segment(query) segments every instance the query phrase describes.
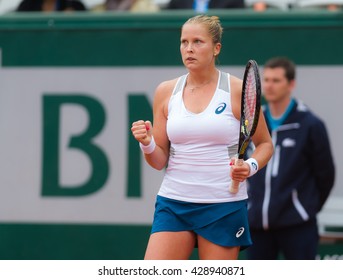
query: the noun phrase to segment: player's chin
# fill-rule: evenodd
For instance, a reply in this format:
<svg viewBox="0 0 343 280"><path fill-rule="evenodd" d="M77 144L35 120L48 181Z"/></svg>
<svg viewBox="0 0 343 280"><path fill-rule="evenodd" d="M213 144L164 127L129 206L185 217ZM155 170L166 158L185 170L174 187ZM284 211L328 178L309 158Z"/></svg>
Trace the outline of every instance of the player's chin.
<svg viewBox="0 0 343 280"><path fill-rule="evenodd" d="M185 62L184 64L186 68L190 70L194 70L200 67L195 63L193 62Z"/></svg>

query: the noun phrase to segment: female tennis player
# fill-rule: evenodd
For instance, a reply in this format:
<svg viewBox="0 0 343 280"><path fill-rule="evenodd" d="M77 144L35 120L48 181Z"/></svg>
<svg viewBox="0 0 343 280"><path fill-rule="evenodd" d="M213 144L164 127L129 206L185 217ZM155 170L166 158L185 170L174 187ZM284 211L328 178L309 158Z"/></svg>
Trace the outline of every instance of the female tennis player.
<svg viewBox="0 0 343 280"><path fill-rule="evenodd" d="M242 80L229 74L217 70L215 62L221 50L221 39L223 30L218 17L214 16L198 15L187 20L182 27L180 47L182 59L188 73L176 79L163 82L156 89L153 105L153 124L148 120L139 120L133 123L131 130L134 137L138 141L148 164L159 171L167 166L164 178L157 196L152 229L144 259L162 259L166 260L189 259L196 245L200 259L237 259L239 251L251 245L251 241L247 216L247 199L246 178L255 172L250 168L254 162L261 168L265 166L273 153L273 145L262 114L260 114L258 126L252 140L256 148L252 156L241 166L234 166L228 152L229 148L238 144L240 119ZM239 192L235 194L228 192L232 179L240 182Z"/></svg>

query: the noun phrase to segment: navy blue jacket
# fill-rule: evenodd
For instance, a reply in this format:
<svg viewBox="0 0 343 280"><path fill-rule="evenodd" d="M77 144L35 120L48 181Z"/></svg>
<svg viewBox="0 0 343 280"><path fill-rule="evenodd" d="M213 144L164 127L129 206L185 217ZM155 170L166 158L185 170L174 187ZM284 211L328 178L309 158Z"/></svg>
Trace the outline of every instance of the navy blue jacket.
<svg viewBox="0 0 343 280"><path fill-rule="evenodd" d="M248 179L249 183L248 191L249 195L249 222L252 229L275 229L300 224L309 220L316 219L316 214L320 211L329 195L334 183L335 169L328 136L324 123L316 116L301 102L296 100L295 105L283 124L271 133L274 146L274 155L267 165L253 176Z"/></svg>

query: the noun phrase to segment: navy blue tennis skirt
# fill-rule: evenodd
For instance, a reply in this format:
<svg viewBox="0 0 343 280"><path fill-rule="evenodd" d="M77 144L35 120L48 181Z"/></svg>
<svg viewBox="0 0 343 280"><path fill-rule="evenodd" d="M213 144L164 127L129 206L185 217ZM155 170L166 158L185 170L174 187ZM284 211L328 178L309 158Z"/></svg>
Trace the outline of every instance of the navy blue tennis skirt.
<svg viewBox="0 0 343 280"><path fill-rule="evenodd" d="M157 196L155 207L155 213L151 233L166 231L172 232L183 231L192 231L215 244L223 246L240 246L242 250L248 247L252 244L249 228L247 212L247 200L243 200L234 202L214 203L197 203L185 202L171 199L160 196Z"/></svg>

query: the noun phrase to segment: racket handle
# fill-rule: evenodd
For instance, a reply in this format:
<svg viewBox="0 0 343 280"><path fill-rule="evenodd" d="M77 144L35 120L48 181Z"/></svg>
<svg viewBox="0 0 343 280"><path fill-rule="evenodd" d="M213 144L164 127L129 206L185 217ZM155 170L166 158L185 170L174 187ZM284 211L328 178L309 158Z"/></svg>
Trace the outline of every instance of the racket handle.
<svg viewBox="0 0 343 280"><path fill-rule="evenodd" d="M232 180L232 182L229 188L229 192L233 194L236 194L238 192L239 188L239 181L236 181ZM242 166L244 162L244 160L242 159L236 159L235 161L235 165L238 166Z"/></svg>

